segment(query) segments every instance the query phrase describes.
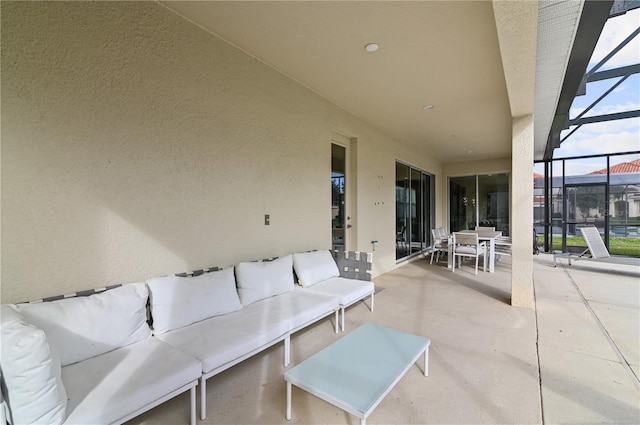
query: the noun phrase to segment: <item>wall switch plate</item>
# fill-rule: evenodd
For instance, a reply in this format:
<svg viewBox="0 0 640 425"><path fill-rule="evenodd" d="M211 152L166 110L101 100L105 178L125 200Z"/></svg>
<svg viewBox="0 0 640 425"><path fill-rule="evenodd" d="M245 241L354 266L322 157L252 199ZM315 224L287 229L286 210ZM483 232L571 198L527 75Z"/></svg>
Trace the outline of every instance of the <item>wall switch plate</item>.
<svg viewBox="0 0 640 425"><path fill-rule="evenodd" d="M265 214L264 219L264 224L266 225L270 225L270 216L269 214Z"/></svg>

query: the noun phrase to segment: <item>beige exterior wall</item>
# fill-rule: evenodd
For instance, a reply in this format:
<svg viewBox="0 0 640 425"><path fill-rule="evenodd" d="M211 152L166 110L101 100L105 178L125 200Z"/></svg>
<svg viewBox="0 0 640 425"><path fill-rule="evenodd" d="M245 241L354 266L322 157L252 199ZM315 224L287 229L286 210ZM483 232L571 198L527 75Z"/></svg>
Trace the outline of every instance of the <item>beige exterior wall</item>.
<svg viewBox="0 0 640 425"><path fill-rule="evenodd" d="M447 176L461 176L477 174L502 173L511 171L511 158L504 158L500 159L492 159L476 161L464 161L452 163L447 163L443 165L443 170Z"/></svg>
<svg viewBox="0 0 640 425"><path fill-rule="evenodd" d="M350 248L371 251L371 240L378 240L374 256L374 276L395 268L395 162L397 158L436 175L436 182L443 182L441 165L426 153L394 139L286 77L152 2L129 3L113 2L2 2L2 241L1 254L2 302L17 302L194 269L330 247L330 147L332 131L357 140L357 245ZM271 226L264 226L264 214L271 215ZM442 210L436 220L444 221Z"/></svg>

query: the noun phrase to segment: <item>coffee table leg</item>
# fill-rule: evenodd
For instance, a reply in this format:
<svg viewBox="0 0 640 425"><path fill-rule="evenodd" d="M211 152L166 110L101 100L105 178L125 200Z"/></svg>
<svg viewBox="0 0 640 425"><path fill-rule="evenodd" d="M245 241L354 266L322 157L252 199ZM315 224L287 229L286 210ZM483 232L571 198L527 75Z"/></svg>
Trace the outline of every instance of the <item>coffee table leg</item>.
<svg viewBox="0 0 640 425"><path fill-rule="evenodd" d="M287 420L291 420L291 404L292 386L290 382L287 382L286 390L287 394L286 409L286 418Z"/></svg>
<svg viewBox="0 0 640 425"><path fill-rule="evenodd" d="M425 348L424 359L424 375L427 376L428 376L428 355L429 347L427 346L426 350Z"/></svg>
<svg viewBox="0 0 640 425"><path fill-rule="evenodd" d="M360 425L366 425L366 420L365 418L361 418L360 421Z"/></svg>

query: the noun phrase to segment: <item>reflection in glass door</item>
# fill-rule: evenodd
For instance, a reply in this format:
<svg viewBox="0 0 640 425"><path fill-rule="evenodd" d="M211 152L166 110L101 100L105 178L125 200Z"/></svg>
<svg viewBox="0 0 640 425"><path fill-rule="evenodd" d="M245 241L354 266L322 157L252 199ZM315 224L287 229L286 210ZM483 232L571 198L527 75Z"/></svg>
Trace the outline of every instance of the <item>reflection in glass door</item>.
<svg viewBox="0 0 640 425"><path fill-rule="evenodd" d="M419 170L402 163L396 162L396 259L399 260L424 251L430 244L430 232L433 213L431 206L432 182L431 176Z"/></svg>
<svg viewBox="0 0 640 425"><path fill-rule="evenodd" d="M408 224L409 218L409 213L408 209L409 205L409 168L406 164L396 163L396 260L408 256L409 252Z"/></svg>
<svg viewBox="0 0 640 425"><path fill-rule="evenodd" d="M331 175L332 197L332 202L331 206L332 210L332 249L345 250L345 231L347 227L346 220L346 205L345 201L346 183L346 148L336 144L331 144Z"/></svg>
<svg viewBox="0 0 640 425"><path fill-rule="evenodd" d="M586 247L586 243L583 238L579 229L586 226L596 226L603 237L608 242L608 233L604 230L608 228L608 205L606 201L606 185L602 184L577 184L575 185L565 185L564 204L565 218L563 236L563 251L571 251L582 250Z"/></svg>
<svg viewBox="0 0 640 425"><path fill-rule="evenodd" d="M506 172L497 174L477 175L457 177L449 177L449 208L450 212L449 221L450 231L454 232L469 229L475 229L476 226L493 227L505 236L509 235L510 212L509 176Z"/></svg>

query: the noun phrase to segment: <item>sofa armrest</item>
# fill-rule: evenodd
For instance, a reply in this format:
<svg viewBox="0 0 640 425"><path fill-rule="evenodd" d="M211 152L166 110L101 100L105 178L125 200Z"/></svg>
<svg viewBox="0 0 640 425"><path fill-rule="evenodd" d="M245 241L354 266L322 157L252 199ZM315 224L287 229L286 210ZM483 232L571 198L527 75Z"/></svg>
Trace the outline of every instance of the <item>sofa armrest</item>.
<svg viewBox="0 0 640 425"><path fill-rule="evenodd" d="M372 253L352 251L332 250L332 254L338 267L341 277L366 281L371 281L372 277Z"/></svg>

